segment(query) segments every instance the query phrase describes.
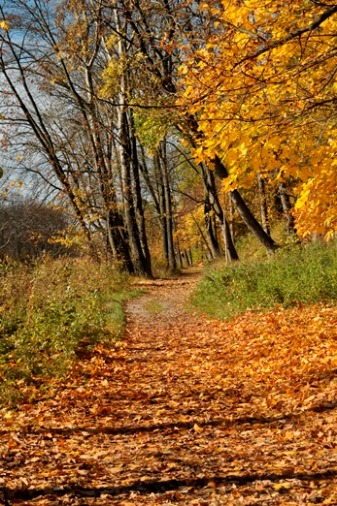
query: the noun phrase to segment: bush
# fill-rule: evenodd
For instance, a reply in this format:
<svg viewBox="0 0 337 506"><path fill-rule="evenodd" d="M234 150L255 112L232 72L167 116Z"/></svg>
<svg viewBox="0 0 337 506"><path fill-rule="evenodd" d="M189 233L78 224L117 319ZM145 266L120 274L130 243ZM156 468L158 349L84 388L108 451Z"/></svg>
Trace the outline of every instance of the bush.
<svg viewBox="0 0 337 506"><path fill-rule="evenodd" d="M127 278L112 267L97 264L88 259L66 259L52 260L48 258L34 267L10 262L0 263L0 306L1 310L0 331L0 378L3 384L0 394L0 402L10 400L16 390L18 382L26 384L40 382L39 377L48 378L64 374L69 368L73 360L85 350L98 342L116 340L121 334L124 323L123 301L130 296Z"/></svg>
<svg viewBox="0 0 337 506"><path fill-rule="evenodd" d="M305 246L298 246L278 251L273 257L263 260L239 263L211 270L207 273L195 292L193 302L201 310L211 315L222 318L229 318L237 313L250 309L270 308L278 304L287 307L298 303L306 304L337 299L337 246L335 242L328 244L316 243Z"/></svg>

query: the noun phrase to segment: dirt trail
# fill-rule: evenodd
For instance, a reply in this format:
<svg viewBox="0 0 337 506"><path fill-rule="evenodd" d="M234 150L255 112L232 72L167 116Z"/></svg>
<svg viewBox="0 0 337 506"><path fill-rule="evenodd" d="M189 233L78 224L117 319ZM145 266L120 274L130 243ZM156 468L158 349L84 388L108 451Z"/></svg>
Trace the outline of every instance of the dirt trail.
<svg viewBox="0 0 337 506"><path fill-rule="evenodd" d="M35 405L26 405L4 420L1 428L0 469L0 504L11 505L139 505L262 505L337 504L336 382L333 375L323 384L303 379L303 370L291 378L277 361L283 352L276 342L270 348L270 356L254 365L261 350L262 317L244 316L230 323L209 321L186 310L186 301L198 278L196 272L177 280L146 282L147 294L129 303L127 310L127 336L120 345L110 350L100 349L79 364L72 377L56 386L54 394ZM263 325L276 335L280 324L277 315L263 316ZM279 368L278 380L262 371L272 359ZM330 312L328 326L336 328L337 314ZM296 329L296 314L286 313Z"/></svg>

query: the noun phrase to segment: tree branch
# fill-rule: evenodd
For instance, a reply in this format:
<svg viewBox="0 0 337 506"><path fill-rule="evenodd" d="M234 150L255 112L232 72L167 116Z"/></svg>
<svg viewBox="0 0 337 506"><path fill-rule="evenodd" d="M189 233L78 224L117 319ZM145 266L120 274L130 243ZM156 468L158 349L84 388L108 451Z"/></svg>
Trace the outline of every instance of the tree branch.
<svg viewBox="0 0 337 506"><path fill-rule="evenodd" d="M326 20L332 16L337 12L337 4L327 9L314 21L309 25L296 30L291 32L285 37L278 40L272 41L257 51L251 54L246 56L234 65L233 68L235 68L245 62L249 60L257 57L271 50L281 46L298 37L300 37L305 33L311 32L316 29Z"/></svg>

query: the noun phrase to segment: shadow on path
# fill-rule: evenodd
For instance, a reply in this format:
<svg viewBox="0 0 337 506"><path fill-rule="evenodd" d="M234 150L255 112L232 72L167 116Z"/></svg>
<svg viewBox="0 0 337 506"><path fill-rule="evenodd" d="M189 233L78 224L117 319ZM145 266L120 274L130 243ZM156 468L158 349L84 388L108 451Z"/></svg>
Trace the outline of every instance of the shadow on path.
<svg viewBox="0 0 337 506"><path fill-rule="evenodd" d="M225 428L237 425L246 425L244 424L258 425L275 424L299 419L306 414L311 412L320 413L332 410L337 407L337 401L319 405L297 414L283 414L273 417L253 417L249 416L232 419L221 418L213 420L206 421L195 419L189 421L185 421L133 426L124 426L116 427L106 426L97 428L87 427L61 427L47 428L42 427L36 428L27 426L27 430L22 429L18 432L22 434L26 432L30 434L40 434L49 433L57 435L71 436L71 434L85 432L91 434L105 434L116 435L146 433L160 430L163 431L179 429L192 430L196 424L200 427L216 427L221 426ZM10 431L0 431L0 434L5 434Z"/></svg>
<svg viewBox="0 0 337 506"><path fill-rule="evenodd" d="M217 486L226 485L234 485L241 486L252 483L256 481L265 481L278 482L286 479L290 481L294 479L307 482L325 480L333 478L337 475L337 470L332 469L321 472L311 473L274 473L220 476L210 476L202 478L173 479L163 480L155 480L143 481L137 480L127 485L118 486L94 487L82 487L74 485L65 485L59 488L23 489L12 489L4 487L0 488L0 493L8 505L10 500L31 500L37 497L42 496L51 495L60 497L69 494L87 497L99 497L103 494L107 494L111 496L116 496L129 493L135 491L141 494L160 493L179 489L181 487L190 487L196 489L206 487L210 484Z"/></svg>

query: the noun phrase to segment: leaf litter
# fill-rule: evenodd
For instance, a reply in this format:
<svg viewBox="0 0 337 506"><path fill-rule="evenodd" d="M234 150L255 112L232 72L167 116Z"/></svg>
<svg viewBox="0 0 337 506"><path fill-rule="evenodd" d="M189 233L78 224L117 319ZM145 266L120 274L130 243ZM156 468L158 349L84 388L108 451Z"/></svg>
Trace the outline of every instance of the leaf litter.
<svg viewBox="0 0 337 506"><path fill-rule="evenodd" d="M281 307L262 313L248 312L226 322L209 319L185 310L185 303L197 279L197 275L182 281L174 280L148 285L146 295L128 304L126 339L110 348L98 346L74 365L72 373L64 380L55 381L41 398L22 403L14 410L2 409L1 414L0 441L0 504L9 505L149 505L268 505L337 504L337 310L334 306L320 305L287 309ZM148 311L149 301L155 300L162 311Z"/></svg>

